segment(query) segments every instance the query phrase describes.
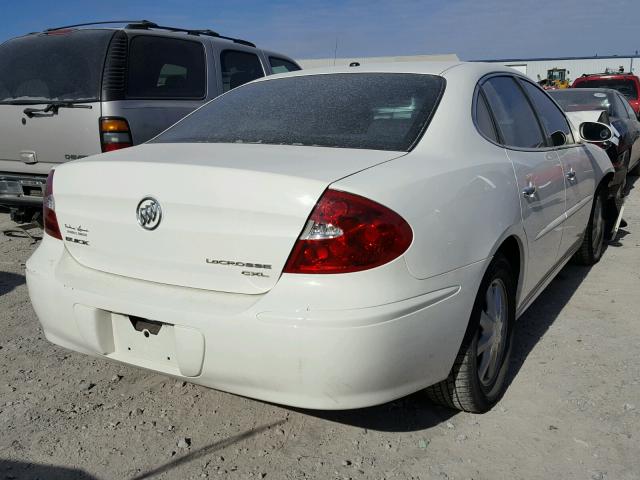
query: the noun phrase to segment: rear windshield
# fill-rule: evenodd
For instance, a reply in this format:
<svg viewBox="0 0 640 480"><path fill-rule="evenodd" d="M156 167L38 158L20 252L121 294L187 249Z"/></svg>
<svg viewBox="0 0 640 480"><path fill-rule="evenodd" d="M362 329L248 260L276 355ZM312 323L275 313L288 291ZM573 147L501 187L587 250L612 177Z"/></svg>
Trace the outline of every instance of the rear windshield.
<svg viewBox="0 0 640 480"><path fill-rule="evenodd" d="M105 30L78 30L69 33L29 35L11 40L0 45L0 103L39 103L53 101L95 101L99 99L102 73L106 53L113 31Z"/></svg>
<svg viewBox="0 0 640 480"><path fill-rule="evenodd" d="M402 151L408 151L420 136L434 112L444 88L444 78L432 75L381 73L356 73L301 76L262 81L245 85L211 101L153 140L154 143L240 143L314 146Z"/></svg>
<svg viewBox="0 0 640 480"><path fill-rule="evenodd" d="M616 90L623 94L626 98L634 100L638 98L638 94L635 83L631 80L617 79L591 79L587 80L581 81L574 86L577 88L608 88Z"/></svg>
<svg viewBox="0 0 640 480"><path fill-rule="evenodd" d="M547 92L562 108L566 112L593 110L606 110L612 115L613 95L617 95L614 93L608 94L604 92L584 91L573 89L565 90L551 90Z"/></svg>

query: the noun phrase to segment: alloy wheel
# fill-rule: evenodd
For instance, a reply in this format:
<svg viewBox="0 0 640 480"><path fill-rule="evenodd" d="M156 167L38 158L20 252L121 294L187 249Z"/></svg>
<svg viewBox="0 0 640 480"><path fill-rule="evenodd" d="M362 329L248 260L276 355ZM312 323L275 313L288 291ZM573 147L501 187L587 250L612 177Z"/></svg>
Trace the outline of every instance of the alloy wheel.
<svg viewBox="0 0 640 480"><path fill-rule="evenodd" d="M508 299L505 285L502 280L496 278L489 284L485 296L485 305L481 313L479 335L477 346L477 369L479 380L484 387L491 387L500 369L507 340L508 311Z"/></svg>

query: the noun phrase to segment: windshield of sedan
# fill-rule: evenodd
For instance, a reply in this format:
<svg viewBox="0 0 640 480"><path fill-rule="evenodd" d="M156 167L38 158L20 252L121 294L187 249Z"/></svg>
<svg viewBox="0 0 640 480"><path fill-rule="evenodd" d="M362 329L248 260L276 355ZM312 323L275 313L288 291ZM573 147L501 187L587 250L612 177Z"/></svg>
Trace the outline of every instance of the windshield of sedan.
<svg viewBox="0 0 640 480"><path fill-rule="evenodd" d="M566 90L551 90L547 92L561 107L565 112L583 111L592 110L605 110L611 115L618 116L614 110L613 99L610 97L616 93L608 94L603 92L583 91L576 89L570 89Z"/></svg>
<svg viewBox="0 0 640 480"><path fill-rule="evenodd" d="M323 74L288 77L251 83L231 91L208 103L154 139L152 143L240 143L313 146L401 151L409 151L425 129L436 108L444 89L444 78L431 75L391 73L350 73L346 74Z"/></svg>
<svg viewBox="0 0 640 480"><path fill-rule="evenodd" d="M625 96L626 98L634 100L638 98L638 94L635 83L631 80L613 79L591 79L583 81L576 84L574 88L608 88L616 90Z"/></svg>
<svg viewBox="0 0 640 480"><path fill-rule="evenodd" d="M101 77L106 53L113 31L105 30L80 30L74 31L63 30L46 34L34 34L10 40L0 45L0 103L32 104L62 101L66 102L95 101L100 97Z"/></svg>

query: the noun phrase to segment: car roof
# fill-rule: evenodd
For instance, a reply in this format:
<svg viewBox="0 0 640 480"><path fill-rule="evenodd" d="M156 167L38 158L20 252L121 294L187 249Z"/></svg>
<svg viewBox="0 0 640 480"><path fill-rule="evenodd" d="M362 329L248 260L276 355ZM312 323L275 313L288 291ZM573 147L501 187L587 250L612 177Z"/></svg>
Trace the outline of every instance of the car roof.
<svg viewBox="0 0 640 480"><path fill-rule="evenodd" d="M575 81L586 80L593 78L621 79L627 79L636 77L636 75L629 73L595 73L593 74L585 74L575 79Z"/></svg>
<svg viewBox="0 0 640 480"><path fill-rule="evenodd" d="M479 77L492 73L501 72L523 76L517 70L491 63L473 62L454 62L424 61L422 62L394 62L365 64L353 67L344 66L332 67L310 68L298 71L274 75L260 79L259 81L265 81L285 77L329 74L352 73L388 73L427 74L441 76L469 75Z"/></svg>

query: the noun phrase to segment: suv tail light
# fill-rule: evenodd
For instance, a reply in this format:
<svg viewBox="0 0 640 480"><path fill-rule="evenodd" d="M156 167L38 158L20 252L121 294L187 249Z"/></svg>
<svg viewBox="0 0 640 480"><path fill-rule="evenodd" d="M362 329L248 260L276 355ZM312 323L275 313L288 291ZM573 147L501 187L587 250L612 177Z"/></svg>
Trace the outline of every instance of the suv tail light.
<svg viewBox="0 0 640 480"><path fill-rule="evenodd" d="M114 117L100 117L100 135L102 152L108 152L132 146L132 138L129 125L126 119Z"/></svg>
<svg viewBox="0 0 640 480"><path fill-rule="evenodd" d="M387 263L403 254L411 244L413 237L411 228L401 216L386 207L361 196L329 189L323 195L312 212L305 228L295 245L284 269L284 273L330 274L355 272L373 268Z"/></svg>
<svg viewBox="0 0 640 480"><path fill-rule="evenodd" d="M62 240L62 238L55 210L55 201L53 193L53 186L54 170L51 170L48 175L46 182L43 200L43 214L44 232L57 239Z"/></svg>

